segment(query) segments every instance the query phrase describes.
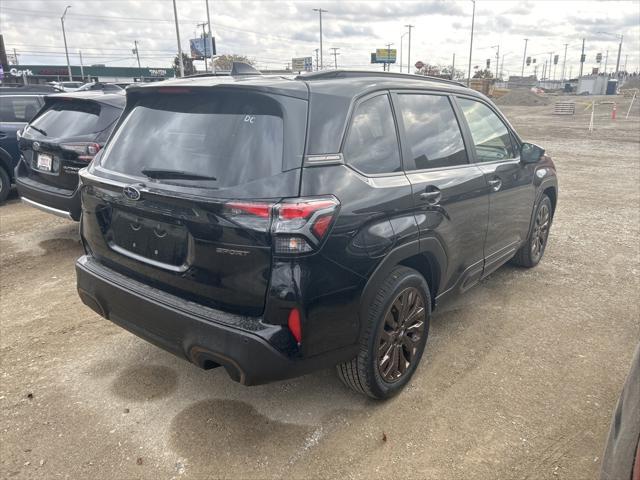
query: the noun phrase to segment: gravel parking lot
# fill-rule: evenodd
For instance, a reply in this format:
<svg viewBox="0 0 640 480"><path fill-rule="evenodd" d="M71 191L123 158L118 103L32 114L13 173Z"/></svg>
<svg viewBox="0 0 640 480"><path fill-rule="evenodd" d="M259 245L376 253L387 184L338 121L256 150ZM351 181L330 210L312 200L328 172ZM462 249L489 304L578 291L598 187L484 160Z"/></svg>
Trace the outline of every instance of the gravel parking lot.
<svg viewBox="0 0 640 480"><path fill-rule="evenodd" d="M519 478L584 479L597 477L610 417L640 335L639 267L640 173L640 117L637 110L625 121L626 103L619 98L617 122L609 120L610 105L599 106L594 133L587 132L589 115L579 103L575 117L552 116L552 106L503 108L523 137L546 147L557 164L560 184L559 205L545 258L536 269L527 270L506 266L466 294L445 305L434 315L426 354L408 390L386 403L372 402L345 389L331 370L288 381L249 388L231 382L223 370L203 371L139 339L97 316L81 304L75 289L74 261L81 253L76 224L44 214L20 203L16 197L0 208L0 311L1 315L0 474L2 478L329 478L423 478L456 479Z"/></svg>

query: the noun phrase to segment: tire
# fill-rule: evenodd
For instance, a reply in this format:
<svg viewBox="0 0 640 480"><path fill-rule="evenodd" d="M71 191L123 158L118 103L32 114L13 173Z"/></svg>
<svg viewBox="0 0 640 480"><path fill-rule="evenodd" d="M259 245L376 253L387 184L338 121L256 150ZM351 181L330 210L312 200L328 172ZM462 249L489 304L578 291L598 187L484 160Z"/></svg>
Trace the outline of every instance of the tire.
<svg viewBox="0 0 640 480"><path fill-rule="evenodd" d="M543 256L548 242L548 238L553 216L553 210L551 202L548 196L543 194L536 208L533 218L533 224L531 228L526 242L519 250L514 257L512 263L527 268L535 267L539 263Z"/></svg>
<svg viewBox="0 0 640 480"><path fill-rule="evenodd" d="M8 196L11 190L11 182L10 177L4 168L0 165L0 204L4 202Z"/></svg>
<svg viewBox="0 0 640 480"><path fill-rule="evenodd" d="M360 342L360 351L356 357L337 366L338 375L345 385L354 390L376 399L386 399L400 392L410 380L420 361L427 341L431 311L431 299L428 286L423 276L415 270L401 265L393 269L377 292L364 317L367 325ZM379 356L378 352L386 353Z"/></svg>

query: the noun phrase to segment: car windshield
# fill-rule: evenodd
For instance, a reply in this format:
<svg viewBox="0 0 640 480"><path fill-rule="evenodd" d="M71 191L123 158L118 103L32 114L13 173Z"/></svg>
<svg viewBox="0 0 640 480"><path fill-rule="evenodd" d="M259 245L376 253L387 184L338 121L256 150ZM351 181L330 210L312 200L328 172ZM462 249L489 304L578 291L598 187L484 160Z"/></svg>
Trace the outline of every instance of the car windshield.
<svg viewBox="0 0 640 480"><path fill-rule="evenodd" d="M200 178L175 175L171 182L192 185L194 181L218 188L234 186L274 175L282 171L284 130L281 106L268 96L245 93L241 94L233 93L200 95L192 94L161 94L145 95L135 104L107 147L102 158L101 166L110 170L138 177L145 177L144 171L168 171L197 173Z"/></svg>
<svg viewBox="0 0 640 480"><path fill-rule="evenodd" d="M102 105L95 102L85 101L72 101L64 99L56 101L49 105L47 109L32 122L28 130L29 134L36 136L44 136L52 138L72 137L98 133L104 130L117 120L120 114L120 109L107 105ZM33 131L38 132L33 135Z"/></svg>
<svg viewBox="0 0 640 480"><path fill-rule="evenodd" d="M0 121L5 122L28 122L35 116L39 109L41 104L37 96L15 96L3 95L0 99Z"/></svg>

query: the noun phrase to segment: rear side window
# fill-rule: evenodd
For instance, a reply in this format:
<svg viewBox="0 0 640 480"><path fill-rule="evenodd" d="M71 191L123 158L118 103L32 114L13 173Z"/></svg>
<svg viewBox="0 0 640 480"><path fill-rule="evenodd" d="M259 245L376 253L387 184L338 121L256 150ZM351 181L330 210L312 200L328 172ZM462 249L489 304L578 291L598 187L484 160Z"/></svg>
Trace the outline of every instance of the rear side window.
<svg viewBox="0 0 640 480"><path fill-rule="evenodd" d="M344 155L347 163L365 174L376 174L396 172L401 170L399 150L395 126L388 95L380 95L369 99L359 104L355 111L344 148Z"/></svg>
<svg viewBox="0 0 640 480"><path fill-rule="evenodd" d="M14 96L4 95L0 97L0 121L5 122L29 122L36 114L40 108L41 103L37 96Z"/></svg>
<svg viewBox="0 0 640 480"><path fill-rule="evenodd" d="M183 172L211 178L196 180L199 184L203 183L214 188L232 187L274 175L282 172L285 135L283 105L271 97L259 94L226 92L205 94L191 93L153 93L142 95L119 127L109 144L102 158L101 165L108 170L139 177L145 177L143 171L160 170ZM172 178L171 183L193 185L193 180Z"/></svg>
<svg viewBox="0 0 640 480"><path fill-rule="evenodd" d="M448 98L440 95L412 94L398 94L398 100L405 129L405 136L410 147L415 164L415 170L459 165L468 163L467 157L461 131Z"/></svg>
<svg viewBox="0 0 640 480"><path fill-rule="evenodd" d="M108 105L103 105L90 101L64 100L57 100L50 104L43 113L38 116L30 125L34 127L28 130L30 135L36 137L59 138L69 138L99 133L113 124L119 117L121 110Z"/></svg>
<svg viewBox="0 0 640 480"><path fill-rule="evenodd" d="M489 162L516 158L516 156L509 131L505 125L495 113L487 106L482 103L472 100L464 98L458 98L458 102L463 112L469 126L475 146L477 158L479 162Z"/></svg>

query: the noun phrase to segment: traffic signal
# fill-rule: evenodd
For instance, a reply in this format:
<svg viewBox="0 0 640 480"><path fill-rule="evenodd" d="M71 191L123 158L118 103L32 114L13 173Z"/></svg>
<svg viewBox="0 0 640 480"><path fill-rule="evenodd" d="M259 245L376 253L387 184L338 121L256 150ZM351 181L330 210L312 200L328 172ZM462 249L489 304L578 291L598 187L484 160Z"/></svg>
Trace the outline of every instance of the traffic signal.
<svg viewBox="0 0 640 480"><path fill-rule="evenodd" d="M526 58L526 65L529 66L530 66L531 62L531 58L530 56Z"/></svg>
<svg viewBox="0 0 640 480"><path fill-rule="evenodd" d="M559 57L559 55L555 55L553 59L554 66L555 65L559 64L558 63Z"/></svg>
<svg viewBox="0 0 640 480"><path fill-rule="evenodd" d="M491 61L492 60L488 59L486 61L486 68L489 69L490 69L490 65Z"/></svg>

